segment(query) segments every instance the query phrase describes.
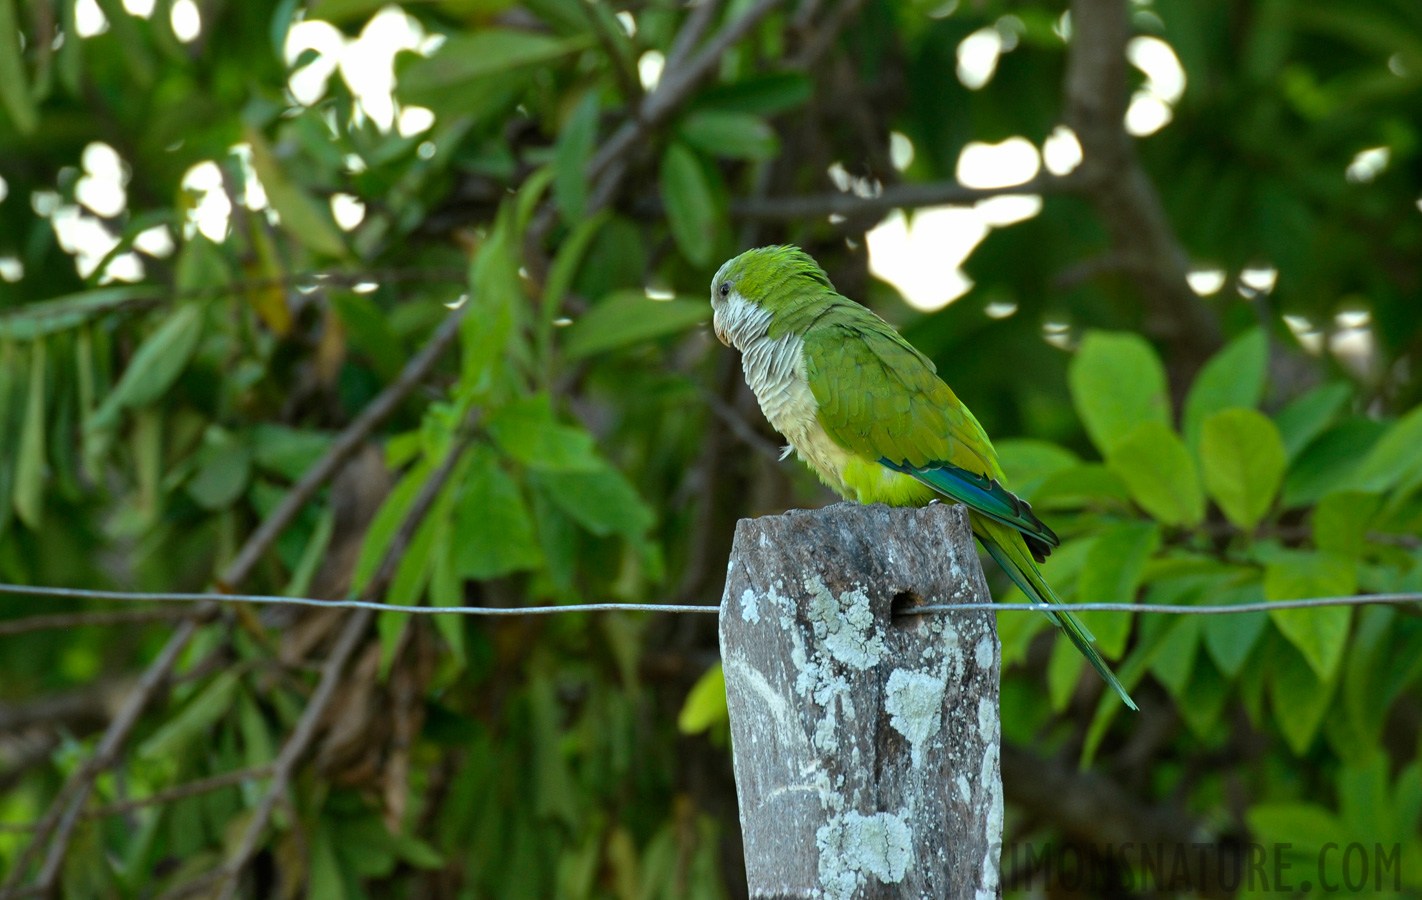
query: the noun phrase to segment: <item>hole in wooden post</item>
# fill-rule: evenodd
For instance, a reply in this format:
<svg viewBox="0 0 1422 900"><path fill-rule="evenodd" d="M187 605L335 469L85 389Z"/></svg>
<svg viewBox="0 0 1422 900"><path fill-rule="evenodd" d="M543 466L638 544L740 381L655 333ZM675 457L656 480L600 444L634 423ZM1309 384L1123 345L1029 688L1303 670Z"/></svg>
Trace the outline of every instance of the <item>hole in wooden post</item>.
<svg viewBox="0 0 1422 900"><path fill-rule="evenodd" d="M891 603L891 619L894 625L903 628L913 628L919 625L923 615L913 612L917 608L926 604L921 596L912 591L897 591L893 597Z"/></svg>

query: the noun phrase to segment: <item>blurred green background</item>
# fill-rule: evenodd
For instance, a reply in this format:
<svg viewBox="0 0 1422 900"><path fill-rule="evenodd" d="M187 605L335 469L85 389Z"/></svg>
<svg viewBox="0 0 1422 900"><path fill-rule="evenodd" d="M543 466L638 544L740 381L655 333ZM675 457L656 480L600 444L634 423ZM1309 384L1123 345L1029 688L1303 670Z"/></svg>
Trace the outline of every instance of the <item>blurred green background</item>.
<svg viewBox="0 0 1422 900"><path fill-rule="evenodd" d="M720 261L751 245L794 241L818 257L842 292L875 308L922 348L995 438L1013 486L1065 539L1045 571L1064 599L1208 604L1422 589L1422 7L1413 0L930 1L486 0L0 0L0 581L137 590L229 590L416 604L510 606L608 601L718 603L735 520L832 500L762 421L733 356L708 332L707 284ZM745 888L713 617L606 613L492 620L239 607L181 620L191 609L0 596L0 870L9 885L39 885L68 897L740 897ZM1000 612L1006 840L1083 847L1126 841L1290 842L1294 882L1349 884L1326 843L1397 846L1402 890L1422 891L1421 624L1415 605L1194 617L1083 614L1143 709L1128 716L1041 616ZM1132 888L1106 884L1082 895L1131 896ZM989 563L1000 599L1017 597Z"/></svg>

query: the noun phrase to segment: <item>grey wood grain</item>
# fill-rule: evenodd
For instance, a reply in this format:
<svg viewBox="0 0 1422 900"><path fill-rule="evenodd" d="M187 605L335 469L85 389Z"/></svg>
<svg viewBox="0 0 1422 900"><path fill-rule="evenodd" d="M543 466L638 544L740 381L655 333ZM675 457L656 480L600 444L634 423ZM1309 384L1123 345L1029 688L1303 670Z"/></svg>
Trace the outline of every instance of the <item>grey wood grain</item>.
<svg viewBox="0 0 1422 900"><path fill-rule="evenodd" d="M999 760L999 640L989 611L893 617L892 605L977 601L989 598L964 509L939 503L919 510L840 504L833 507L738 522L720 618L720 634L750 896L754 898L993 898L1001 895L998 872L1003 810Z"/></svg>

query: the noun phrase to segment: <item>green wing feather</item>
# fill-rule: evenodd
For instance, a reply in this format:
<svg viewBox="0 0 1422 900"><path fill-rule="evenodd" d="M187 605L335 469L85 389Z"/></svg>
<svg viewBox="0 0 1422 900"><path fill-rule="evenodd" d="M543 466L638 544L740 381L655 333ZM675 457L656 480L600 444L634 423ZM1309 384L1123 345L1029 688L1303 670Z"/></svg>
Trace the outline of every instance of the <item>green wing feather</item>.
<svg viewBox="0 0 1422 900"><path fill-rule="evenodd" d="M975 535L1012 580L1035 603L1062 605L1035 564L1060 542L1055 534L1031 512L1030 506L1003 487L1004 476L988 437L977 420L936 373L936 366L874 313L839 296L804 331L806 372L821 426L834 441L858 454L911 477L970 508ZM1137 706L1093 645L1094 637L1065 609L1048 615L1131 709Z"/></svg>

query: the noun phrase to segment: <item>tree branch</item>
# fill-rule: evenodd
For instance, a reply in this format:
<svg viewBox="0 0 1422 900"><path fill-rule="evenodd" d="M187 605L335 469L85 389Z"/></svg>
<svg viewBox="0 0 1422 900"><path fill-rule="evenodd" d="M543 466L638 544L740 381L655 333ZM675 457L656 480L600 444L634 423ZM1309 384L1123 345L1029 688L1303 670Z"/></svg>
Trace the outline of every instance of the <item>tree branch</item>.
<svg viewBox="0 0 1422 900"><path fill-rule="evenodd" d="M1070 176L1064 177L1042 174L1022 184L999 188L967 188L955 181L908 183L886 187L877 197L862 197L845 191L792 197L742 198L731 201L730 211L733 215L752 220L789 221L836 215L850 218L885 214L894 209L944 205L969 205L984 199L1007 195L1056 194L1071 192L1079 187L1079 180Z"/></svg>
<svg viewBox="0 0 1422 900"><path fill-rule="evenodd" d="M1094 205L1112 237L1113 251L1134 279L1148 310L1145 331L1175 348L1171 380L1178 395L1205 359L1223 342L1217 317L1187 283L1189 261L1166 216L1159 194L1136 156L1131 138L1124 129L1127 95L1127 67L1125 48L1131 32L1127 0L1072 0L1073 37L1069 48L1065 84L1065 121L1076 135L1083 151L1083 162L1074 174L1082 180L1081 193Z"/></svg>
<svg viewBox="0 0 1422 900"><path fill-rule="evenodd" d="M37 615L0 622L0 636L10 636L45 630L59 630L90 626L108 626L130 624L143 624L160 621L170 621L183 618L190 612L185 610L156 609L149 610L96 611L67 614L51 614Z"/></svg>

